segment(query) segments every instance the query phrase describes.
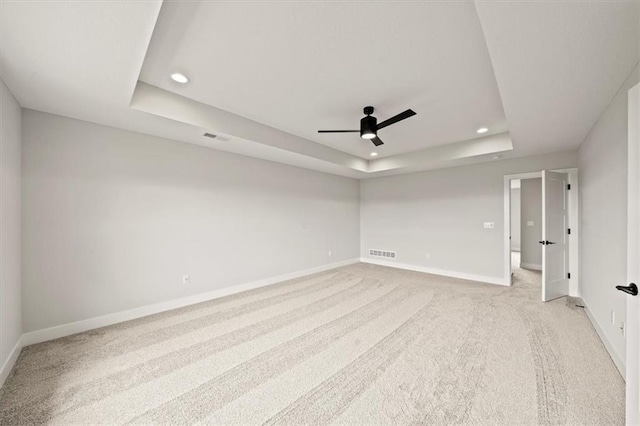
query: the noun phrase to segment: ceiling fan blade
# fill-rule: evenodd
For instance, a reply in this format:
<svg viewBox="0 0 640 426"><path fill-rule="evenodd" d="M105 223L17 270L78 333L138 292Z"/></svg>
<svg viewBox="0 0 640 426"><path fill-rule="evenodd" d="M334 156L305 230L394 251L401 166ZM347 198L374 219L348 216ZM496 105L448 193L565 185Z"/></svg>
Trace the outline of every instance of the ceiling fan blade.
<svg viewBox="0 0 640 426"><path fill-rule="evenodd" d="M400 121L416 115L416 114L413 110L409 109L405 111L382 122L377 125L377 129L380 129L396 123Z"/></svg>
<svg viewBox="0 0 640 426"><path fill-rule="evenodd" d="M319 130L318 133L347 133L356 132L360 132L360 130Z"/></svg>
<svg viewBox="0 0 640 426"><path fill-rule="evenodd" d="M376 146L379 146L383 144L383 143L377 136L371 139L372 143Z"/></svg>

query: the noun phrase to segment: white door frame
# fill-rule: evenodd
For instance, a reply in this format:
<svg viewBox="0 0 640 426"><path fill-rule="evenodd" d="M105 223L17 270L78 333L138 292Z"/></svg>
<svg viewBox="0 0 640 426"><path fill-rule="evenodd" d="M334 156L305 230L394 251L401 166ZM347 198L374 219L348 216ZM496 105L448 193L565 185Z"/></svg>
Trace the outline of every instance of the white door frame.
<svg viewBox="0 0 640 426"><path fill-rule="evenodd" d="M569 286L569 295L575 297L580 297L579 286L579 207L579 195L578 168L569 168L565 169L553 169L554 172L567 173L571 187L571 191L569 191L569 226L571 230L571 235L569 239L569 255L570 261L569 270L571 274L571 278ZM504 261L503 284L509 286L512 284L511 275L511 246L510 242L511 224L511 180L518 179L523 179L542 178L542 171L504 175Z"/></svg>

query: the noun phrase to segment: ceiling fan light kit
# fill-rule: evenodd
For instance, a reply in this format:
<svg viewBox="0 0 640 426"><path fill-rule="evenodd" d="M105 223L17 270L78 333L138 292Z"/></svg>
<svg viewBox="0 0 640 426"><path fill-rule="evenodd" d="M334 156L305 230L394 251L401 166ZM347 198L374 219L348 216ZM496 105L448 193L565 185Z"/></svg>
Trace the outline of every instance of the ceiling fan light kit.
<svg viewBox="0 0 640 426"><path fill-rule="evenodd" d="M377 118L373 116L374 108L373 106L366 106L363 111L365 115L360 121L360 130L319 130L318 133L352 133L359 132L361 137L361 138L372 141L372 143L376 146L382 145L384 143L378 138L377 134L378 130L410 117L417 114L413 110L409 109L386 120L379 124L377 124Z"/></svg>
<svg viewBox="0 0 640 426"><path fill-rule="evenodd" d="M376 137L377 119L371 115L367 115L361 119L360 126L361 137L364 139L372 139ZM365 111L367 110L365 107Z"/></svg>

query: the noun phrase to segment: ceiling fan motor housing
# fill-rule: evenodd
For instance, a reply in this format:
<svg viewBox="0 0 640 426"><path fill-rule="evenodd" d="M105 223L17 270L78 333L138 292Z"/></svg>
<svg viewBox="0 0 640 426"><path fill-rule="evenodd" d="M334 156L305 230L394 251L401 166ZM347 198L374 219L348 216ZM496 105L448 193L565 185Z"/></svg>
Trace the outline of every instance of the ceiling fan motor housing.
<svg viewBox="0 0 640 426"><path fill-rule="evenodd" d="M360 124L360 134L363 139L372 139L376 137L377 123L377 119L372 116L368 115L361 119Z"/></svg>

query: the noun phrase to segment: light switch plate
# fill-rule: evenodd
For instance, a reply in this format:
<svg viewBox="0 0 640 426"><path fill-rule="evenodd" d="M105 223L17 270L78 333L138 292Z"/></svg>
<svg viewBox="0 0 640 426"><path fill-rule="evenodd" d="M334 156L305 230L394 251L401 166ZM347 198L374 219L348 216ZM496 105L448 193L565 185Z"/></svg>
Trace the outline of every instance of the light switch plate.
<svg viewBox="0 0 640 426"><path fill-rule="evenodd" d="M495 223L493 222L484 222L484 228L487 229L491 229L495 228Z"/></svg>

